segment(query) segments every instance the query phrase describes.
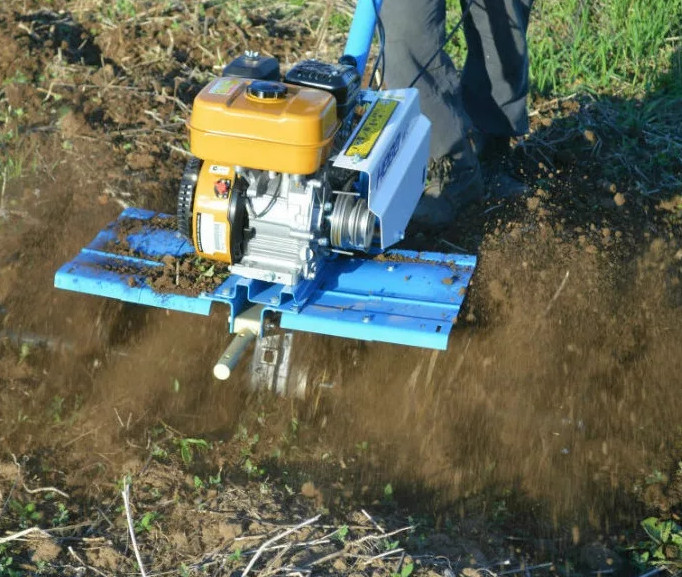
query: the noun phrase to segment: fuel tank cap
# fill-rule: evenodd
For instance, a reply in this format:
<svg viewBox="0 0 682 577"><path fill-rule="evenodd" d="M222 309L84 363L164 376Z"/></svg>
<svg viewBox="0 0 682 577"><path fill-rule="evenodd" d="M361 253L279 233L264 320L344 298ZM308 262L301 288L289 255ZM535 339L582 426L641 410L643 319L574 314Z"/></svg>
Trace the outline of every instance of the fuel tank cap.
<svg viewBox="0 0 682 577"><path fill-rule="evenodd" d="M267 81L254 81L247 87L247 95L254 99L267 101L280 100L285 98L288 91L287 86L281 82Z"/></svg>

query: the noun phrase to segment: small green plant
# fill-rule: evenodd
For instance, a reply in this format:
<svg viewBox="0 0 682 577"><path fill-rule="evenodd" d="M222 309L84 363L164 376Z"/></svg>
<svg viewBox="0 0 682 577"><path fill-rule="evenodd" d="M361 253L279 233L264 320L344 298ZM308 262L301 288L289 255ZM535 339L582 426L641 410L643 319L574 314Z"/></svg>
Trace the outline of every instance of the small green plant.
<svg viewBox="0 0 682 577"><path fill-rule="evenodd" d="M635 562L642 568L653 566L669 568L673 572L682 569L682 527L672 520L664 520L654 517L649 517L641 522L642 527L648 536L647 540L641 542L633 548Z"/></svg>
<svg viewBox="0 0 682 577"><path fill-rule="evenodd" d="M221 478L222 474L222 469L221 469L215 474L217 475L209 475L208 480L209 487L210 486L218 486L221 484L222 480Z"/></svg>
<svg viewBox="0 0 682 577"><path fill-rule="evenodd" d="M389 483L385 485L383 492L384 501L388 503L392 502L394 497L394 491L392 486L391 483Z"/></svg>
<svg viewBox="0 0 682 577"><path fill-rule="evenodd" d="M55 504L57 509L52 519L52 524L54 527L66 525L69 520L69 512L67 508L63 503L59 502Z"/></svg>
<svg viewBox="0 0 682 577"><path fill-rule="evenodd" d="M349 532L349 528L347 525L343 525L337 529L331 536L331 538L343 544L344 543Z"/></svg>
<svg viewBox="0 0 682 577"><path fill-rule="evenodd" d="M240 441L243 445L240 451L241 459L241 468L246 473L249 478L257 478L263 476L265 473L265 469L261 468L253 459L253 452L260 439L259 435L257 433L249 437L248 431L245 426L240 426L235 436L236 440Z"/></svg>
<svg viewBox="0 0 682 577"><path fill-rule="evenodd" d="M29 343L25 342L21 344L19 359L19 364L21 364L30 356L31 352L31 347Z"/></svg>
<svg viewBox="0 0 682 577"><path fill-rule="evenodd" d="M19 518L19 523L22 528L27 528L34 525L43 518L42 512L38 511L35 503L31 502L24 504L17 500L12 500L10 503L10 508Z"/></svg>
<svg viewBox="0 0 682 577"><path fill-rule="evenodd" d="M384 550L387 551L391 551L396 549L400 546L400 542L397 540L384 539L382 542Z"/></svg>
<svg viewBox="0 0 682 577"><path fill-rule="evenodd" d="M62 423L62 414L65 398L58 395L55 395L50 403L49 412L53 422L56 423Z"/></svg>
<svg viewBox="0 0 682 577"><path fill-rule="evenodd" d="M116 0L106 11L107 17L111 20L123 18L134 18L136 15L136 10L135 3L131 0Z"/></svg>
<svg viewBox="0 0 682 577"><path fill-rule="evenodd" d="M162 447L155 443L152 446L152 452L151 450L152 457L158 460L164 460L168 458L168 452Z"/></svg>
<svg viewBox="0 0 682 577"><path fill-rule="evenodd" d="M361 442L356 444L355 449L356 447L356 452L360 454L363 453L367 452L367 451L369 447L369 443L367 441L363 441Z"/></svg>
<svg viewBox="0 0 682 577"><path fill-rule="evenodd" d="M209 445L204 439L190 438L182 438L174 441L179 448L182 461L187 465L191 464L194 458L195 451L209 450Z"/></svg>
<svg viewBox="0 0 682 577"><path fill-rule="evenodd" d="M247 457L242 464L242 470L246 473L249 478L257 478L263 476L265 473L265 469L260 467L252 461L250 457Z"/></svg>
<svg viewBox="0 0 682 577"><path fill-rule="evenodd" d="M414 564L412 563L405 563L407 564L403 565L399 573L394 573L390 576L392 577L408 577L413 573L414 569Z"/></svg>
<svg viewBox="0 0 682 577"><path fill-rule="evenodd" d="M142 518L136 522L134 526L135 530L139 533L144 532L150 532L152 528L155 521L161 518L161 515L155 511L151 511L144 514Z"/></svg>
<svg viewBox="0 0 682 577"><path fill-rule="evenodd" d="M15 568L14 560L10 552L9 546L8 544L0 545L0 577L20 577L24 575L24 571Z"/></svg>

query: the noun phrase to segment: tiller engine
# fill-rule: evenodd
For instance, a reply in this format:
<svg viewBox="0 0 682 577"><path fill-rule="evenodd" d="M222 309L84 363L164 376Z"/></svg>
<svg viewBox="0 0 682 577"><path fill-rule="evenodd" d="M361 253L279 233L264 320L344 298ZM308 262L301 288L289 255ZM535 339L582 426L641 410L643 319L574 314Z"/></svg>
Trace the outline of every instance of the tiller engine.
<svg viewBox="0 0 682 577"><path fill-rule="evenodd" d="M191 152L196 158L190 159L180 187L178 213L180 230L191 238L198 255L228 263L234 275L292 286L303 280L313 280L327 258L336 253L382 251L403 238L406 227L423 188L428 154L430 124L420 113L416 89L360 93L360 76L355 64L325 64L311 59L295 65L280 83L277 61L249 52L224 70L225 76L213 80L197 95L189 123ZM272 75L278 80L258 79ZM236 72L252 77L237 77Z"/></svg>

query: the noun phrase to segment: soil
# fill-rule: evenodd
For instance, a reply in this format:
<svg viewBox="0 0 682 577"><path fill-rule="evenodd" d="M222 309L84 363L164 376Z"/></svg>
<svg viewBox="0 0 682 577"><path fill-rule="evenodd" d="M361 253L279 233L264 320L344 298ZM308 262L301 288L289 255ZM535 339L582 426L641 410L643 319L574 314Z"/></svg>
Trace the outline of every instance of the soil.
<svg viewBox="0 0 682 577"><path fill-rule="evenodd" d="M229 267L225 263L208 261L195 255L185 256L164 255L156 258L152 255L144 254L145 260L154 260L163 266L147 266L135 267L123 261L104 267L117 273L130 275L128 282L131 286L146 284L152 287L157 293L168 294L172 293L193 296L215 290L229 275ZM177 217L157 214L147 219L129 217L116 220L112 226L112 231L116 236L115 240L106 243L103 250L109 253L130 257L140 257L130 245L129 237L151 229L177 231Z"/></svg>
<svg viewBox="0 0 682 577"><path fill-rule="evenodd" d="M306 56L334 57L343 42L269 9L231 12L210 5L201 15L184 2L153 4L137 14L96 12L85 2L52 1L49 9L29 0L0 5L0 158L3 167L0 212L0 522L0 573L78 575L85 571L111 575L138 571L120 491L129 483L135 531L146 569L184 574L240 574L255 555L254 571L272 574L299 567L329 574L391 575L412 564L420 575L477 575L479 569L587 575L596 572L632 573L630 548L645 538L638 524L648 514L677 520L682 513L682 396L680 392L682 325L682 195L644 195L628 175L615 180L594 149L594 132L575 130L576 119L590 112L590 102L577 98L533 102L533 130L498 164L490 166L487 200L467 208L444 236L412 238L407 248L477 253L479 264L463 311L445 352L296 334L295 360L319 387L302 402L249 393L247 362L225 383L216 383L210 369L228 341L225 311L217 310L207 319L54 290L53 273L129 205L171 213L186 157L184 123L191 101L217 63L251 46L279 56L284 66ZM504 171L528 184L527 195L506 199L496 187ZM157 282L171 289L192 263L166 261ZM264 542L318 514L323 517L277 541L287 547L255 553ZM34 527L42 528L19 540L16 532Z"/></svg>

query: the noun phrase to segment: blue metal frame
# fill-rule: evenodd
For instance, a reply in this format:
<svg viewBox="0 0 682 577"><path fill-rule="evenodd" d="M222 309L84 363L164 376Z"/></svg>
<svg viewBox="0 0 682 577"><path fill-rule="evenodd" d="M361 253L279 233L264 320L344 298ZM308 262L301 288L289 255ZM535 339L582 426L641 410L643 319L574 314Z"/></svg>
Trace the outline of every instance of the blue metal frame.
<svg viewBox="0 0 682 577"><path fill-rule="evenodd" d="M361 76L363 75L368 58L375 29L376 23L376 13L380 12L382 4L382 0L358 0L354 14L345 49L344 54L349 55L354 57L357 63L357 68Z"/></svg>
<svg viewBox="0 0 682 577"><path fill-rule="evenodd" d="M231 331L235 317L252 304L261 304L268 310L281 313L280 325L285 328L338 336L439 349L446 349L449 332L456 319L476 264L475 256L393 250L373 259L354 257L328 260L314 281L305 281L293 287L249 279L233 274L213 291L196 296L158 293L145 281L150 268L163 267L161 260L166 254L178 257L194 255L194 249L188 240L177 232L145 224L152 216L169 217L145 210L127 209L72 260L61 267L55 277L55 286L62 289L117 299L123 301L208 316L214 303L229 304ZM117 254L118 231L132 228L119 226L126 220L137 221L141 230L126 237L130 249Z"/></svg>

